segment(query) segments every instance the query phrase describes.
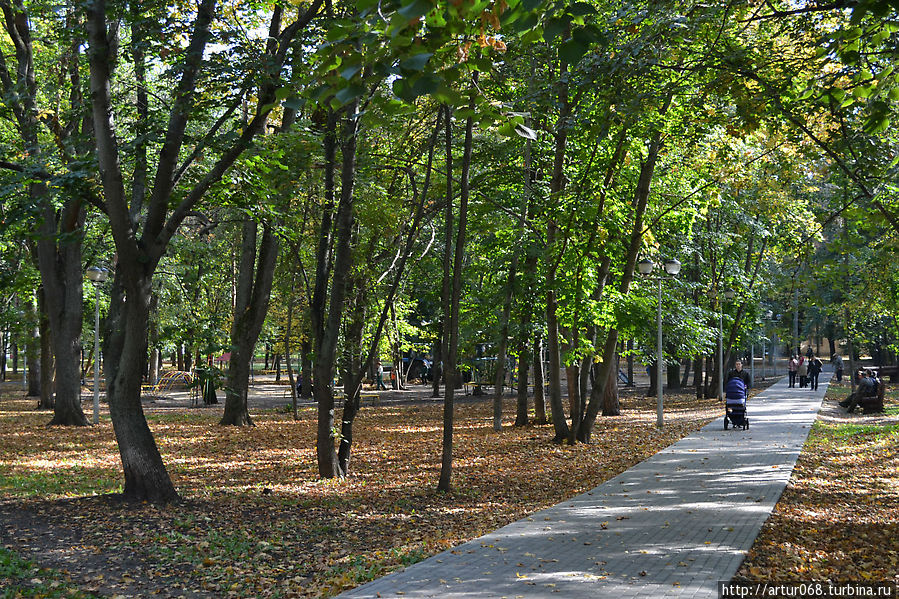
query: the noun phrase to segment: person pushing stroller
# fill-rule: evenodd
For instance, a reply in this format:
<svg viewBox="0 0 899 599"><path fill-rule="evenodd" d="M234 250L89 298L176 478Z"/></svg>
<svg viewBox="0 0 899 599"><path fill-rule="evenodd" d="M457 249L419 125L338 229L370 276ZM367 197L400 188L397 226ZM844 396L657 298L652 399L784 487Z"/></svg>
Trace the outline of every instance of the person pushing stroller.
<svg viewBox="0 0 899 599"><path fill-rule="evenodd" d="M735 368L728 374L725 386L725 405L726 411L724 419L724 428L727 429L729 423L735 428L739 427L745 430L749 425L749 421L746 415L746 400L751 381L749 374L742 367L742 363L738 360L735 364Z"/></svg>

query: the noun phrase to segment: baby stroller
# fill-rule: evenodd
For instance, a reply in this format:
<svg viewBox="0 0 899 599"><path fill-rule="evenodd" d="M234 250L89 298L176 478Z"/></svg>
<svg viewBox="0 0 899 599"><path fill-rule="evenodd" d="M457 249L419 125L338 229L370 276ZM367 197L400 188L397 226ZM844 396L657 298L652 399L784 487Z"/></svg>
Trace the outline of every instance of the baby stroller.
<svg viewBox="0 0 899 599"><path fill-rule="evenodd" d="M724 419L724 429L728 430L728 422L732 425L735 430L738 426L744 430L749 428L749 420L746 414L746 386L742 379L738 377L733 377L727 383L725 387L726 412Z"/></svg>

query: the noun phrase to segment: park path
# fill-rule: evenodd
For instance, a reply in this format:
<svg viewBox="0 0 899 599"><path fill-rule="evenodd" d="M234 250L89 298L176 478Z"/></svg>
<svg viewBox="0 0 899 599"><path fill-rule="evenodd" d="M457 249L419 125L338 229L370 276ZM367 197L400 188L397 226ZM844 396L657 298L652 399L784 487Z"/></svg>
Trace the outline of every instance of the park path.
<svg viewBox="0 0 899 599"><path fill-rule="evenodd" d="M694 433L590 491L462 545L338 596L343 599L372 598L545 598L718 597L717 583L733 577L787 484L828 385L823 381L817 390L789 388L785 378L749 401L749 430L723 430L723 415ZM830 372L820 378L830 380Z"/></svg>

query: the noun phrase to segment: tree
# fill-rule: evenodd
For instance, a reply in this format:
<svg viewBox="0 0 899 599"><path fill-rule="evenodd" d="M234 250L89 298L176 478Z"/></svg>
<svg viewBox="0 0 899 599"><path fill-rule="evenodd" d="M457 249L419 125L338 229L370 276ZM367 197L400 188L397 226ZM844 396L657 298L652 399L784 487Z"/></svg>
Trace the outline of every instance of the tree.
<svg viewBox="0 0 899 599"><path fill-rule="evenodd" d="M102 0L87 6L91 100L91 110L104 198L102 206L109 220L117 251L116 280L127 298L115 298L121 328L112 346L117 348L118 361L110 370L112 381L109 398L111 414L125 474L124 496L129 499L167 502L178 498L144 417L140 401L140 386L146 358L149 311L153 276L172 237L189 213L261 133L275 104L280 72L297 32L312 20L322 3L315 0L292 24L282 28L283 8L274 7L262 61L249 66L248 76L258 78L256 111L244 128L236 125L226 136L215 139L230 113L225 113L182 165L178 164L184 147L186 130L196 109L204 68L210 68L215 57L206 55L218 15L214 0L201 0L195 14L184 15L193 22L183 60L174 66L177 80L159 154L155 177L144 203L143 182L139 179L128 194L124 181L121 130L114 129L112 87L117 58L107 17L111 8ZM147 22L132 16L126 23L137 30L136 40L148 40ZM210 166L196 162L203 148L220 147ZM234 108L243 100L244 89L229 93ZM182 176L192 166L194 175L186 179Z"/></svg>

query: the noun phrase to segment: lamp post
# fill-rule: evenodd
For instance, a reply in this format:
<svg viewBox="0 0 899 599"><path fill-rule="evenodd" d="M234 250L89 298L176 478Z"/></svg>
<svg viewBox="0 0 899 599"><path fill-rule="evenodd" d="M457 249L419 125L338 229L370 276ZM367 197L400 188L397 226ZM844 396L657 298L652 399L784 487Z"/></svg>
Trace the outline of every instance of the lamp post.
<svg viewBox="0 0 899 599"><path fill-rule="evenodd" d="M108 270L102 267L93 266L87 269L87 276L93 283L95 290L95 313L94 358L94 370L93 385L94 389L93 408L93 424L99 424L99 378L100 374L99 359L99 294L100 286L108 279Z"/></svg>
<svg viewBox="0 0 899 599"><path fill-rule="evenodd" d="M766 340L768 329L768 324L773 318L773 313L771 310L767 310L763 317L763 322L766 323L764 327L762 338L762 381L766 380Z"/></svg>
<svg viewBox="0 0 899 599"><path fill-rule="evenodd" d="M724 396L724 380L723 361L723 303L719 307L719 328L718 351L718 369L719 373L718 378L718 396L719 400L723 400ZM730 301L735 297L735 292L731 289L727 288L722 294L725 300Z"/></svg>
<svg viewBox="0 0 899 599"><path fill-rule="evenodd" d="M655 277L658 282L657 336L657 425L660 429L663 425L663 401L662 378L663 349L662 346L662 323L661 316L662 294L662 277ZM664 261L664 269L667 274L671 276L677 275L681 267L681 263L675 259ZM637 265L639 273L644 276L649 276L652 272L654 266L653 262L647 259L643 259Z"/></svg>

